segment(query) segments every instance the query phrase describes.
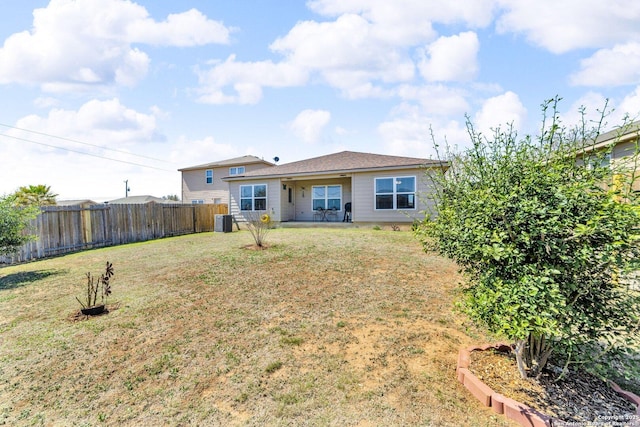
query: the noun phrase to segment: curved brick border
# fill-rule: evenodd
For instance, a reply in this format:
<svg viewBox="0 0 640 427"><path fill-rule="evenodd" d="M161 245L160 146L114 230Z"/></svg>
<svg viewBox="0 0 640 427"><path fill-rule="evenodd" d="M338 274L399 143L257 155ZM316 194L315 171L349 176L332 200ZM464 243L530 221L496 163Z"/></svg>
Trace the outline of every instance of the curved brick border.
<svg viewBox="0 0 640 427"><path fill-rule="evenodd" d="M490 407L496 414L501 414L525 427L550 427L559 421L512 399L495 392L469 371L471 351L485 351L492 348L502 352L511 351L512 347L507 343L488 344L460 349L457 365L457 378L469 391L474 396L485 406ZM616 392L636 406L636 420L632 421L631 425L640 427L640 397L631 392L623 390L615 383L610 381L611 386Z"/></svg>

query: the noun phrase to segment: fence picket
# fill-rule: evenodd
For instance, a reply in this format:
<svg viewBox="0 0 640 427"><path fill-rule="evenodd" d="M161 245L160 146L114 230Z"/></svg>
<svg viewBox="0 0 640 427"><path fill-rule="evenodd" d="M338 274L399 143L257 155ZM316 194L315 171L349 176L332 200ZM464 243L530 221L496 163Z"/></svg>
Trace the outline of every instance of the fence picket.
<svg viewBox="0 0 640 427"><path fill-rule="evenodd" d="M145 204L92 205L87 207L71 206L51 206L43 207L38 217L31 221L30 228L37 239L25 244L14 255L0 256L0 263L8 264L33 260L53 255L59 255L85 249L130 243L178 235L214 231L214 219L216 214L228 214L227 204L205 204L199 205L177 204L157 204L152 202Z"/></svg>

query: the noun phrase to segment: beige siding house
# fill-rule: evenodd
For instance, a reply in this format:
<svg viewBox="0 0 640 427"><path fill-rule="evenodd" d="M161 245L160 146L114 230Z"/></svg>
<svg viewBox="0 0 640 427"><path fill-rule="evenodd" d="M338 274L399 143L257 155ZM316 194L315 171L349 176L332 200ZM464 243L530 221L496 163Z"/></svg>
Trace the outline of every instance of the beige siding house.
<svg viewBox="0 0 640 427"><path fill-rule="evenodd" d="M267 212L275 222L299 221L341 221L350 219L354 222L399 223L412 223L427 207L425 197L420 196L432 191L425 179L425 168L440 168L444 166L441 162L420 158L404 157L345 151L324 156L245 172L244 174L221 178L228 183L229 199L229 212L239 221L245 220L250 212Z"/></svg>
<svg viewBox="0 0 640 427"><path fill-rule="evenodd" d="M640 130L640 122L633 122L627 126L607 132L598 136L595 142L592 146L585 148L587 152L595 151L600 152L600 157L601 161L609 163L613 166L620 167L627 170L631 173L635 172L635 177L640 177L640 165L634 163L635 154L639 152ZM634 191L640 191L640 179L636 179L633 185Z"/></svg>
<svg viewBox="0 0 640 427"><path fill-rule="evenodd" d="M254 156L248 155L231 159L179 169L182 176L182 189L181 200L185 203L201 204L224 203L228 203L229 197L229 189L228 184L221 178L243 175L257 170L274 166L274 164Z"/></svg>

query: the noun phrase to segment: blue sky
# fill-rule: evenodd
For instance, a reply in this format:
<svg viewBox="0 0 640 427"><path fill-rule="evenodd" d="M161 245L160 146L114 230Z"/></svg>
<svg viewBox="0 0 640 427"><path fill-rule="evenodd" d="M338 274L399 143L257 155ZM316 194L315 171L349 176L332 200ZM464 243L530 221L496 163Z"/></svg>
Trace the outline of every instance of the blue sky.
<svg viewBox="0 0 640 427"><path fill-rule="evenodd" d="M608 100L614 111L607 119L612 128L626 112L637 118L640 110L640 4L624 1L578 0L478 0L472 1L378 0L312 0L166 1L82 0L22 1L0 0L0 196L26 185L46 184L62 199L87 198L100 201L123 197L126 179L133 195L180 195L180 168L250 154L284 163L345 150L417 157L433 157L430 128L439 140L463 147L469 142L465 129L465 114L483 131L512 122L521 134L535 133L540 124L540 103L559 94L563 99L560 108L567 125L577 120L580 105L593 115Z"/></svg>

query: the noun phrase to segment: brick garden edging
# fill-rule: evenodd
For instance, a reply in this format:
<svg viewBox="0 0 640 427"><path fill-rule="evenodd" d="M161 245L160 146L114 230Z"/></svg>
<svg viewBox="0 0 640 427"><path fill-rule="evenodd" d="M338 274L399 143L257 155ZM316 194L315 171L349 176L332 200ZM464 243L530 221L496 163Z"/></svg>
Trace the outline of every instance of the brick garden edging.
<svg viewBox="0 0 640 427"><path fill-rule="evenodd" d="M464 348L460 350L457 363L457 379L475 397L486 407L491 407L496 414L504 414L506 418L510 419L526 427L551 427L555 424L563 423L521 403L495 392L472 373L469 370L471 351L485 351L489 349L495 349L501 352L512 351L510 344L500 343L487 345ZM616 392L636 406L636 418L631 425L640 425L640 397L631 392L623 390L615 383L610 381L611 386Z"/></svg>

